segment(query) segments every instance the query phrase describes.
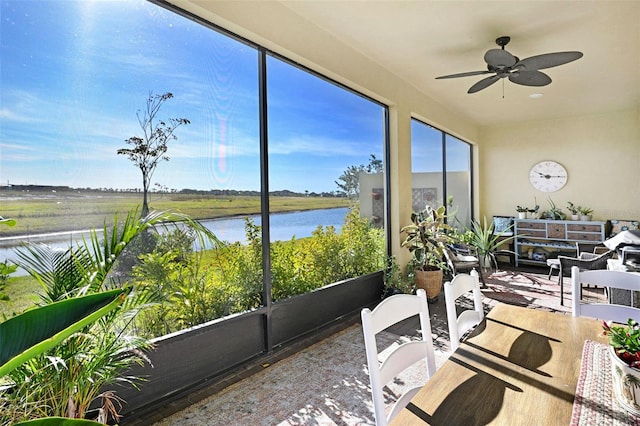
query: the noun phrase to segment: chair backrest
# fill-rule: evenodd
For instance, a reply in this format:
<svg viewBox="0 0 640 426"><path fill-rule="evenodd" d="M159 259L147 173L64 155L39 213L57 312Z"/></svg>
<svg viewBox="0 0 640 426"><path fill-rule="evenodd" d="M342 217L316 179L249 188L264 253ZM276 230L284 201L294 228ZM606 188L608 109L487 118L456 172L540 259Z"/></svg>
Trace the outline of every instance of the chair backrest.
<svg viewBox="0 0 640 426"><path fill-rule="evenodd" d="M443 252L445 259L453 274L455 274L456 269L461 268L471 269L480 266L478 257L471 254L470 253L462 254L454 250L450 247L445 245L443 248Z"/></svg>
<svg viewBox="0 0 640 426"><path fill-rule="evenodd" d="M484 317L484 312L482 302L482 295L479 284L478 273L474 270L469 274L456 274L452 281L444 283L445 299L451 349L453 352L460 346L460 338L468 331L480 323ZM474 302L474 310L469 309L465 310L458 316L456 306L456 300L462 295L467 293L472 293Z"/></svg>
<svg viewBox="0 0 640 426"><path fill-rule="evenodd" d="M615 322L626 323L628 318L640 319L640 309L635 307L616 304L604 303L583 303L581 300L581 290L582 284L590 284L598 286L635 291L640 291L640 273L636 273L611 270L590 270L582 271L576 265L571 268L572 276L573 298L573 316L585 316L597 318L606 321L610 320Z"/></svg>
<svg viewBox="0 0 640 426"><path fill-rule="evenodd" d="M447 247L443 247L443 253L447 264L452 274L456 274L457 271L456 264L459 263L455 254L454 252Z"/></svg>
<svg viewBox="0 0 640 426"><path fill-rule="evenodd" d="M601 243L592 243L576 242L576 249L578 254L577 257L584 259L592 258L600 254L607 253L609 249Z"/></svg>
<svg viewBox="0 0 640 426"><path fill-rule="evenodd" d="M607 261L612 258L615 252L610 250L604 253L596 255L589 255L587 254L578 258L563 256L557 256L560 263L560 270L563 276L567 276L571 270L572 267L576 266L584 270L599 270L607 268Z"/></svg>
<svg viewBox="0 0 640 426"><path fill-rule="evenodd" d="M409 402L421 387L419 386L406 391L397 401L387 416L383 388L400 373L419 361L424 360L426 367L427 375L425 381L432 376L436 368L428 306L425 291L418 288L416 295L400 294L391 296L382 301L373 311L367 308L363 309L361 313L364 338L375 415L376 425L381 426L387 425ZM376 335L390 326L415 315L419 315L421 330L422 340L403 343L396 347L381 364L379 360L379 354L376 343Z"/></svg>

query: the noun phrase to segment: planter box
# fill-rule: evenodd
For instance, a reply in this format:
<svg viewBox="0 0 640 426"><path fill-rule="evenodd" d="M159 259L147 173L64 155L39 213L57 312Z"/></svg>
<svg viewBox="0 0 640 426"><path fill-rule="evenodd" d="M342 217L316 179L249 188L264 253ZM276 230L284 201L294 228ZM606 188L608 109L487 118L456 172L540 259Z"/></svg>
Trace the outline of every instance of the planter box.
<svg viewBox="0 0 640 426"><path fill-rule="evenodd" d="M282 349L329 326L336 324L345 316L359 311L380 301L383 290L382 271L329 285L309 293L293 297L273 304L271 309L264 307L255 311L219 319L185 330L155 339L156 349L147 355L153 366L134 367L128 374L146 377L147 381L142 383L139 390L123 386L114 388L126 402L121 412L123 416L121 425L144 417L198 389L220 382L249 365L256 364L269 354L267 347Z"/></svg>
<svg viewBox="0 0 640 426"><path fill-rule="evenodd" d="M280 346L304 336L350 313L361 310L365 306L381 300L383 289L382 273L378 272L364 276L335 283L306 294L296 296L286 300L274 303L272 311L272 333L274 346Z"/></svg>

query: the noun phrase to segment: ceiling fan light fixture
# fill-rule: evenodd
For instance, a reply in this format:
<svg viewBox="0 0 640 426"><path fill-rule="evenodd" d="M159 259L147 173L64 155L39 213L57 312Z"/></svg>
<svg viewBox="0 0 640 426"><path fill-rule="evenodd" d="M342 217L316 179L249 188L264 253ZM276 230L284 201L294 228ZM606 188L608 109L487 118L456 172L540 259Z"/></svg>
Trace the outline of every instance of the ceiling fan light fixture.
<svg viewBox="0 0 640 426"><path fill-rule="evenodd" d="M507 51L505 47L511 39L506 35L495 40L500 49L489 49L484 56L484 60L487 64L487 71L476 71L453 74L437 77L435 79L444 79L464 77L485 74L495 74L479 81L471 87L467 93L475 93L486 88L498 80L508 77L511 82L526 86L545 86L552 82L550 77L538 70L554 67L565 64L581 58L583 54L577 51L549 53L529 57L521 60Z"/></svg>

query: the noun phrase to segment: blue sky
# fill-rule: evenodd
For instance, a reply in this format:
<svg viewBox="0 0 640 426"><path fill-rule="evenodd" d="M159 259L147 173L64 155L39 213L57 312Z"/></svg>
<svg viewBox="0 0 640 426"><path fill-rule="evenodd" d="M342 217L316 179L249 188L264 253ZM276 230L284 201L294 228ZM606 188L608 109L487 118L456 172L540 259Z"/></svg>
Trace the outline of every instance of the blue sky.
<svg viewBox="0 0 640 426"><path fill-rule="evenodd" d="M142 1L2 0L0 35L0 183L62 185L76 187L141 188L140 172L126 157L115 155L126 139L140 133L136 117L150 91L157 94L171 91L175 96L164 105L158 118L188 118L192 124L177 129L178 140L170 143L168 153L172 160L160 163L151 182L172 188L259 190L257 74L257 51L148 2ZM270 190L317 191L337 190L334 182L348 166L367 163L370 154L383 158L382 107L272 58L268 60Z"/></svg>

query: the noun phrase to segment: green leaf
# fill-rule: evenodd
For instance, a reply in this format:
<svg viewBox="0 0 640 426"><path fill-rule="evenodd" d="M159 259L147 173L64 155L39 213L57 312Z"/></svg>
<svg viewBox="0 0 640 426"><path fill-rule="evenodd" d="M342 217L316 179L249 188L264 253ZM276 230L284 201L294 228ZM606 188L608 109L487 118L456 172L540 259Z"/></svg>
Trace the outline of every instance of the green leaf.
<svg viewBox="0 0 640 426"><path fill-rule="evenodd" d="M0 216L0 224L4 224L8 226L12 227L16 225L16 221L13 219L5 219Z"/></svg>
<svg viewBox="0 0 640 426"><path fill-rule="evenodd" d="M55 346L72 334L89 325L118 306L123 301L120 296L124 294L122 288L110 291L65 300L27 311L0 324L0 378L33 357Z"/></svg>
<svg viewBox="0 0 640 426"><path fill-rule="evenodd" d="M14 424L17 426L21 425L36 426L65 426L100 425L104 426L105 424L89 420L81 419L76 419L61 417L46 417L48 418L37 419L21 422Z"/></svg>

